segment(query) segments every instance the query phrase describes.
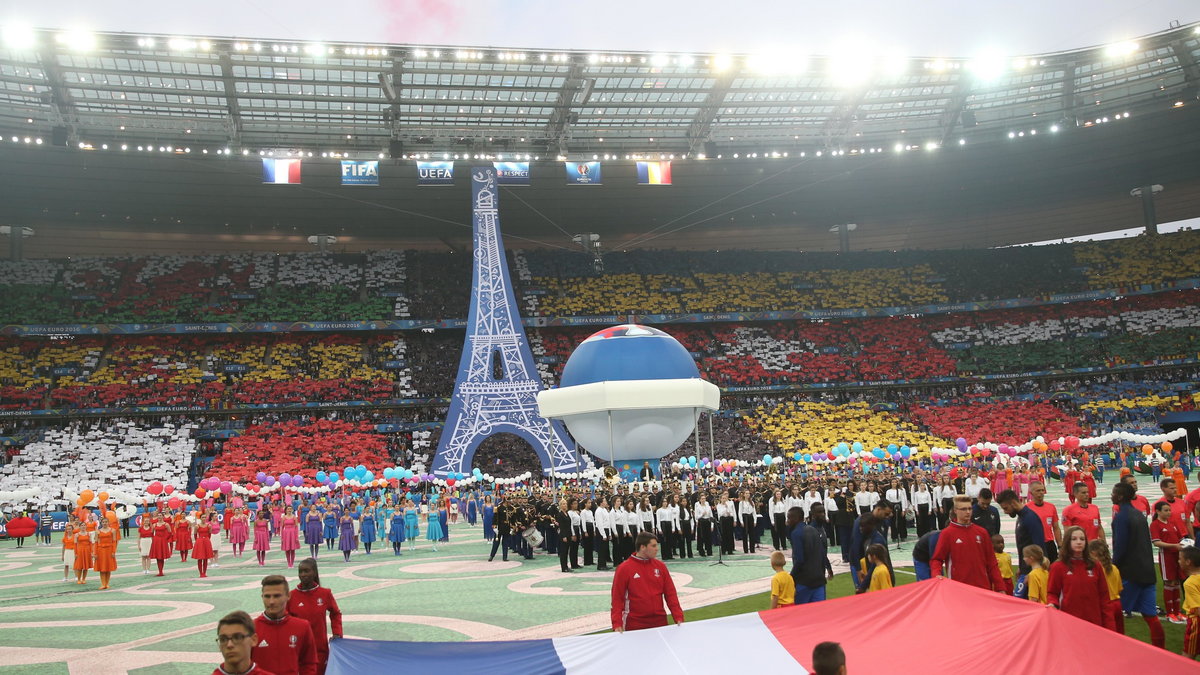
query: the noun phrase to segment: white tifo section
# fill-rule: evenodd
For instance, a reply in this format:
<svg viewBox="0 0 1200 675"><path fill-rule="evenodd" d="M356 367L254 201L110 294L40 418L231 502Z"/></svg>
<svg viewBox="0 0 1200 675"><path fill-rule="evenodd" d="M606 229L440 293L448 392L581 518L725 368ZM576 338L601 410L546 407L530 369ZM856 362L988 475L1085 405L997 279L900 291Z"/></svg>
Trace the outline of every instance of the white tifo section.
<svg viewBox="0 0 1200 675"><path fill-rule="evenodd" d="M51 503L65 504L61 496L65 492L77 494L88 488L98 492L115 488L131 493L143 491L146 485L155 481L172 484L181 489L186 488L189 467L196 445L190 437L194 425L139 428L134 422L120 422L106 429L78 428L48 431L43 441L32 443L0 469L0 492L35 487L40 491L30 502L38 508Z"/></svg>
<svg viewBox="0 0 1200 675"><path fill-rule="evenodd" d="M31 260L13 261L5 260L0 262L0 285L51 285L59 274L60 266L56 261L42 260Z"/></svg>
<svg viewBox="0 0 1200 675"><path fill-rule="evenodd" d="M788 653L762 621L758 612L723 618L685 623L681 625L602 636L579 636L553 639L554 646L568 675L583 673L621 673L633 670L660 675L711 673L740 674L754 672L777 674L804 674L809 672Z"/></svg>
<svg viewBox="0 0 1200 675"><path fill-rule="evenodd" d="M772 371L786 371L796 368L787 358L793 354L818 351L816 345L806 340L780 340L773 337L765 330L758 327L742 326L733 330L738 339L733 344L725 345L722 356L754 356L764 369Z"/></svg>
<svg viewBox="0 0 1200 675"><path fill-rule="evenodd" d="M1078 336L1083 333L1112 330L1144 334L1168 329L1200 326L1200 306L1185 306L1142 311L1130 311L1103 317L1078 317L1033 322L1025 324L996 324L985 326L968 326L935 332L931 335L938 343L945 344L963 342L992 345L1013 345Z"/></svg>

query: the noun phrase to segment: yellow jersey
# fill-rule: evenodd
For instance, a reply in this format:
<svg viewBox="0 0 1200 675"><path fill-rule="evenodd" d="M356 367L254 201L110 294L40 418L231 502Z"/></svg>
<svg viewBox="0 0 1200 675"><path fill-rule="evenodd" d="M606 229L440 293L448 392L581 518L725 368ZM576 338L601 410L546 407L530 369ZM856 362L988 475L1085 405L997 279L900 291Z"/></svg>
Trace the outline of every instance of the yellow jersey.
<svg viewBox="0 0 1200 675"><path fill-rule="evenodd" d="M1123 584L1119 570L1116 565L1112 565L1106 573L1106 578L1110 593L1110 600L1116 600L1120 598Z"/></svg>
<svg viewBox="0 0 1200 675"><path fill-rule="evenodd" d="M887 589L893 587L890 572L886 565L882 564L877 564L873 569L869 586L867 590L872 591Z"/></svg>
<svg viewBox="0 0 1200 675"><path fill-rule="evenodd" d="M1043 568L1033 568L1026 577L1026 585L1028 593L1028 599L1043 604L1048 604L1048 571Z"/></svg>
<svg viewBox="0 0 1200 675"><path fill-rule="evenodd" d="M1189 575L1183 582L1184 598L1182 605L1183 614L1191 614L1200 608L1200 573Z"/></svg>
<svg viewBox="0 0 1200 675"><path fill-rule="evenodd" d="M1014 579L1011 561L1011 557L1005 552L999 552L995 554L1001 577L1005 579Z"/></svg>
<svg viewBox="0 0 1200 675"><path fill-rule="evenodd" d="M789 606L794 604L795 600L795 586L793 578L786 571L779 571L772 577L771 584L771 595L778 598L778 606Z"/></svg>

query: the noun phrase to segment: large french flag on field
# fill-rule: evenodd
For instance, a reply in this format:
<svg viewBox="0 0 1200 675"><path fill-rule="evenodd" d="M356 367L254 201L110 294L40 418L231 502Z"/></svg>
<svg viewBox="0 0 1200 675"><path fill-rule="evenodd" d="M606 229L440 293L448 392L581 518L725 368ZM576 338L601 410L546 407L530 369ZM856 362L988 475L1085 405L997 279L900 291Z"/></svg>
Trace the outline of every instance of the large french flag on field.
<svg viewBox="0 0 1200 675"><path fill-rule="evenodd" d="M263 158L263 184L301 184L301 159L285 159Z"/></svg>

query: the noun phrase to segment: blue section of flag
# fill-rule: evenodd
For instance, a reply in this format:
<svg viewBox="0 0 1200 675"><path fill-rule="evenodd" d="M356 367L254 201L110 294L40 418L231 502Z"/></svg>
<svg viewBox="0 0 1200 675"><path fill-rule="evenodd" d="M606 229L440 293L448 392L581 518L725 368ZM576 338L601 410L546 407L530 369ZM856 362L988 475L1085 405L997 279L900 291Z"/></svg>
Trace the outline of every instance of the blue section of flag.
<svg viewBox="0 0 1200 675"><path fill-rule="evenodd" d="M437 663L436 671L448 673L514 673L548 675L565 675L566 670L557 652L553 641L548 639L504 642L406 642L375 641L344 638L332 641L326 675L361 675L365 673L384 673L429 672L431 664Z"/></svg>
<svg viewBox="0 0 1200 675"><path fill-rule="evenodd" d="M454 182L453 174L454 168L454 161L417 161L418 177L418 184L423 186L428 185L452 185Z"/></svg>
<svg viewBox="0 0 1200 675"><path fill-rule="evenodd" d="M529 185L530 171L529 162L493 162L499 185Z"/></svg>
<svg viewBox="0 0 1200 675"><path fill-rule="evenodd" d="M374 160L363 161L349 160L341 160L341 185L379 186L379 162Z"/></svg>
<svg viewBox="0 0 1200 675"><path fill-rule="evenodd" d="M301 184L301 159L285 159L263 158L263 184Z"/></svg>
<svg viewBox="0 0 1200 675"><path fill-rule="evenodd" d="M574 185L597 184L602 184L601 163L597 161L590 162L566 162L564 165L566 169L567 182Z"/></svg>

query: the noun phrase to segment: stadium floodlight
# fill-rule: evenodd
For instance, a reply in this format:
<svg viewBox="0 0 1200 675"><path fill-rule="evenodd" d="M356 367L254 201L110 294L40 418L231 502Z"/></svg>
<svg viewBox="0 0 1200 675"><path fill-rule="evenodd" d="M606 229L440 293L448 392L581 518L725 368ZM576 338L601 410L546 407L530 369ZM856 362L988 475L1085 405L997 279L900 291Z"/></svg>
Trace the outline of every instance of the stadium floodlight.
<svg viewBox="0 0 1200 675"><path fill-rule="evenodd" d="M876 65L874 55L863 46L851 46L838 51L837 55L829 59L827 63L827 75L834 80L835 85L850 88L855 88L865 84L871 79Z"/></svg>
<svg viewBox="0 0 1200 675"><path fill-rule="evenodd" d="M886 77L893 78L901 77L907 74L911 66L912 60L903 50L893 49L883 52L883 56L879 59L880 73Z"/></svg>
<svg viewBox="0 0 1200 675"><path fill-rule="evenodd" d="M56 35L56 41L65 46L73 50L80 51L88 51L96 47L97 41L95 34L88 31L78 30L71 30Z"/></svg>
<svg viewBox="0 0 1200 675"><path fill-rule="evenodd" d="M670 57L665 54L656 54L651 57L650 64L656 67L663 67L669 65L670 61Z"/></svg>
<svg viewBox="0 0 1200 675"><path fill-rule="evenodd" d="M195 41L182 38L173 38L168 41L168 47L174 51L188 51L196 49L198 45Z"/></svg>
<svg viewBox="0 0 1200 675"><path fill-rule="evenodd" d="M1010 60L999 52L994 50L984 50L968 63L968 68L976 78L984 82L995 80L1004 74Z"/></svg>
<svg viewBox="0 0 1200 675"><path fill-rule="evenodd" d="M1116 58L1128 56L1138 51L1139 47L1138 43L1133 41L1122 41L1124 42L1115 43L1105 48L1105 55L1111 58Z"/></svg>
<svg viewBox="0 0 1200 675"><path fill-rule="evenodd" d="M771 49L749 55L746 60L747 67L754 71L764 75L784 75L802 73L807 69L809 59L807 54L797 49Z"/></svg>
<svg viewBox="0 0 1200 675"><path fill-rule="evenodd" d="M722 72L728 70L733 64L733 59L729 54L720 53L713 56L710 61L711 70L715 72Z"/></svg>
<svg viewBox="0 0 1200 675"><path fill-rule="evenodd" d="M6 24L0 31L4 44L11 49L17 50L33 48L37 43L37 38L36 34L31 27L21 24Z"/></svg>

